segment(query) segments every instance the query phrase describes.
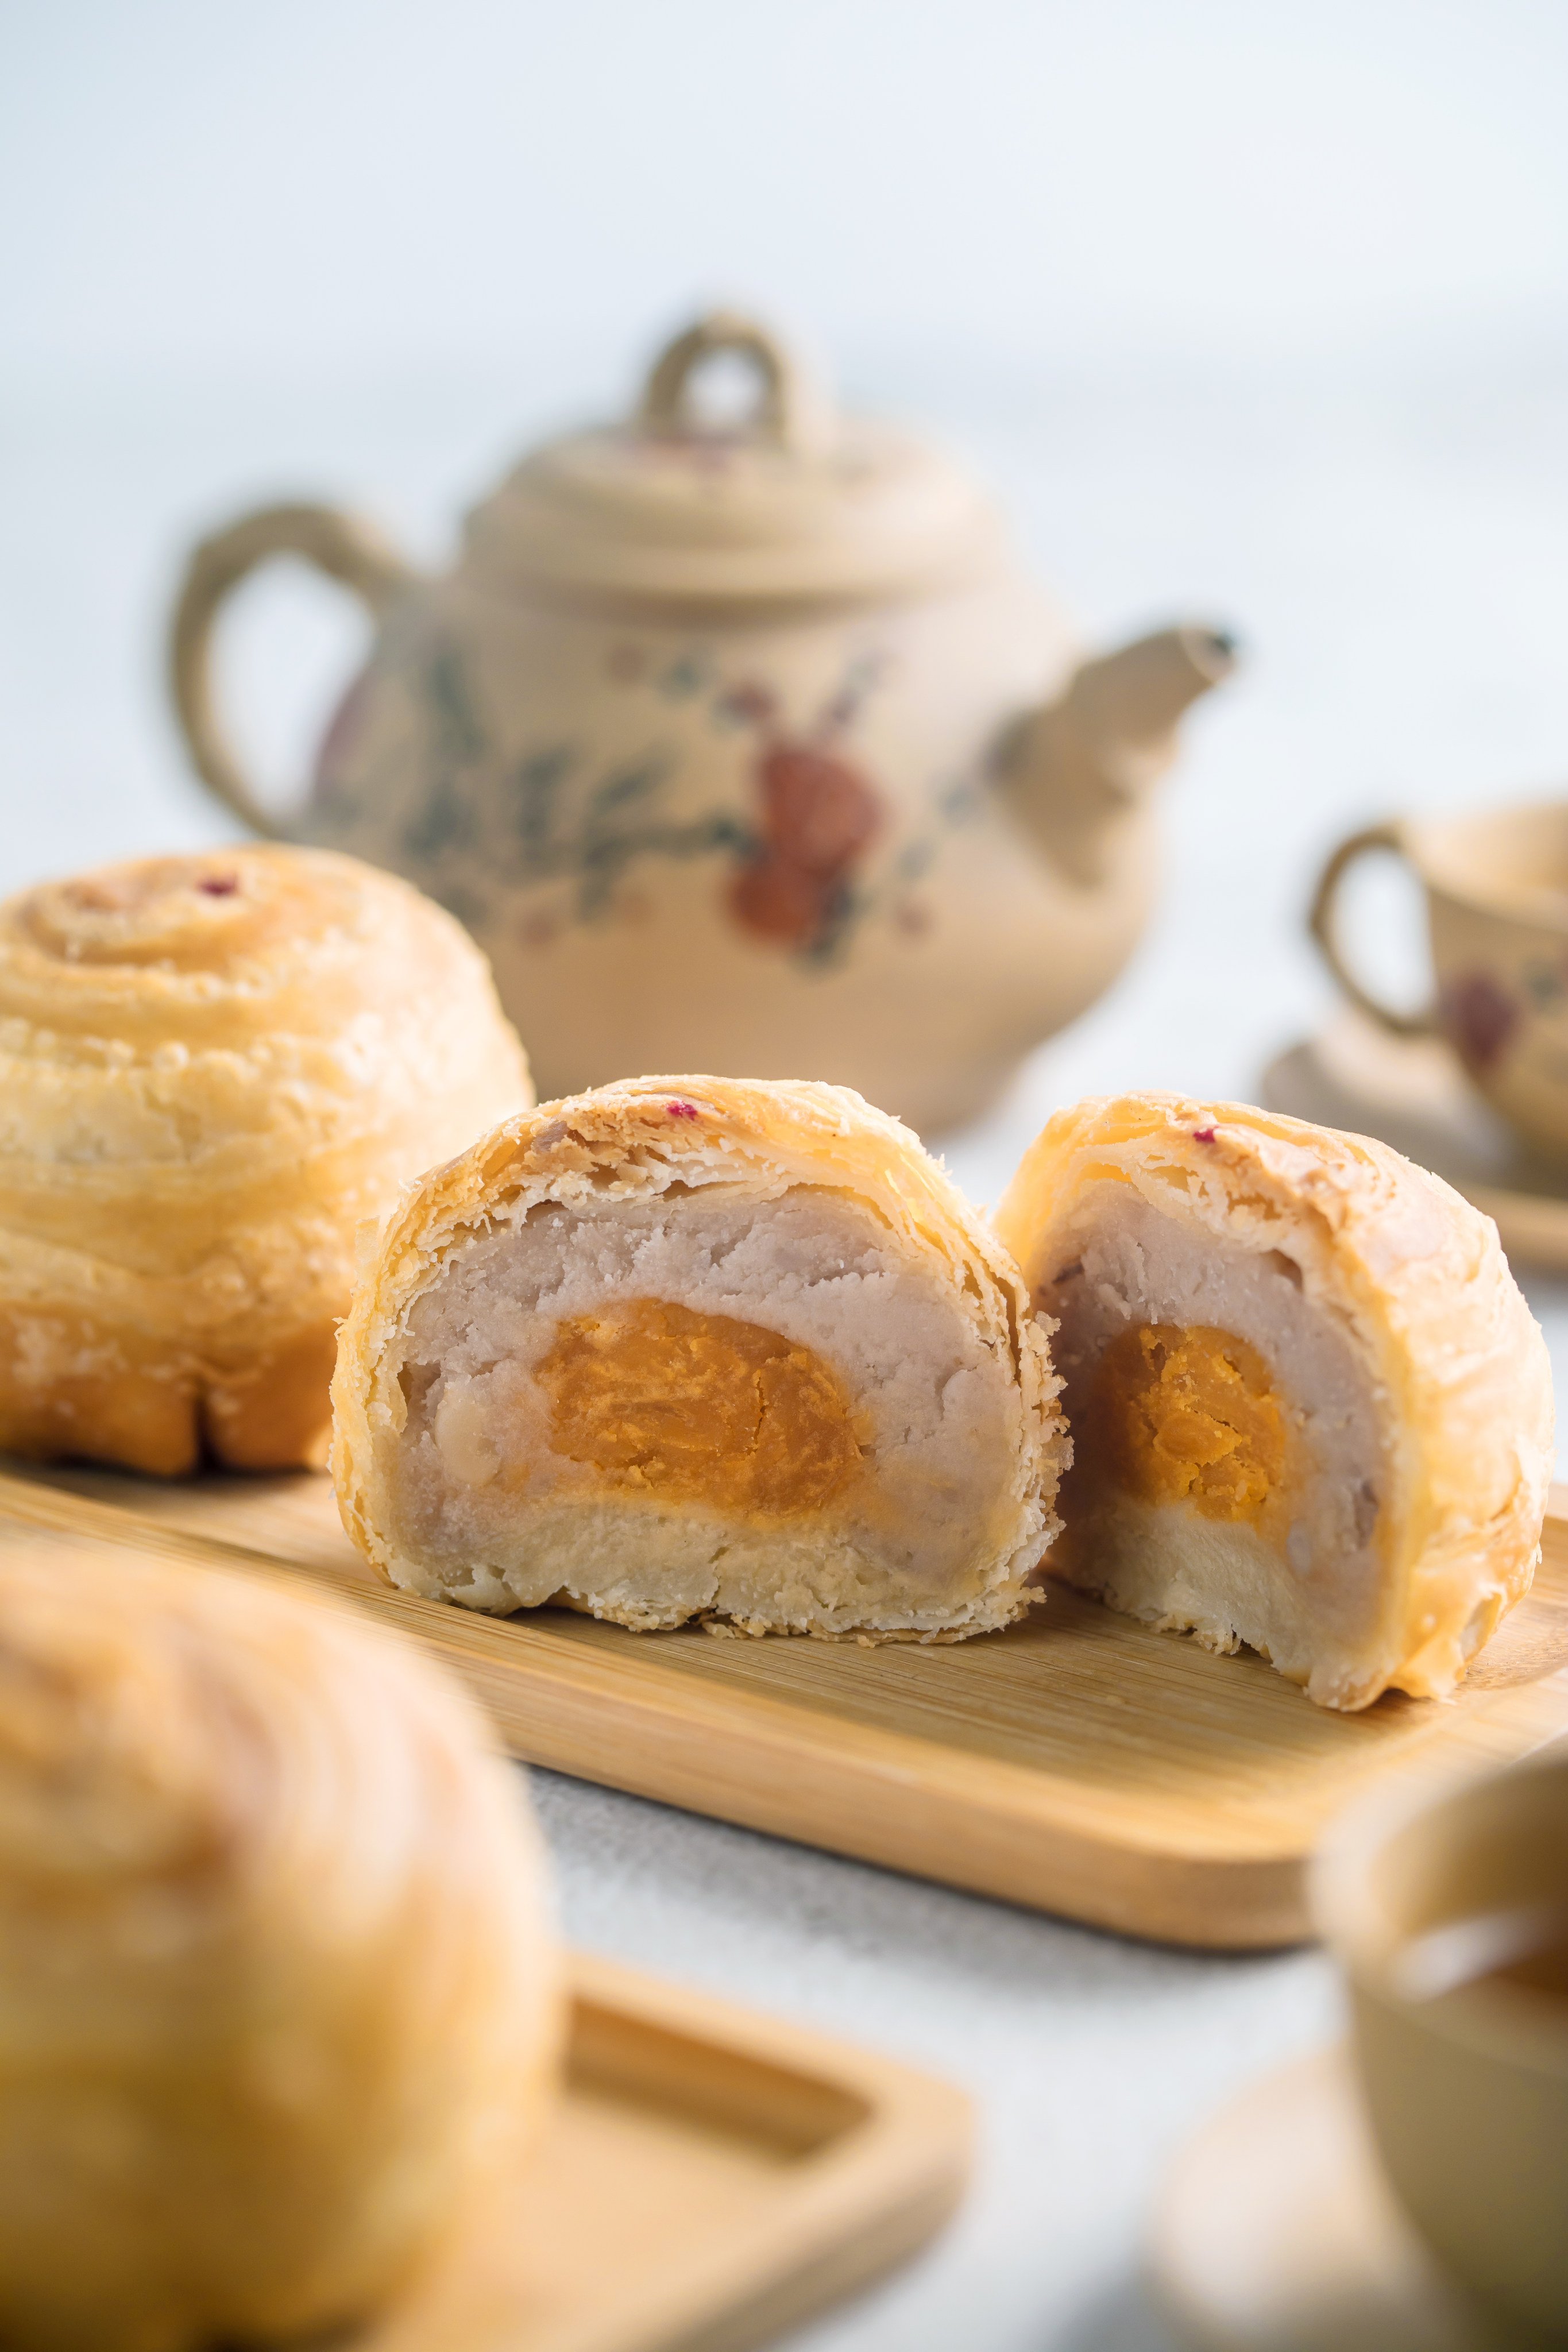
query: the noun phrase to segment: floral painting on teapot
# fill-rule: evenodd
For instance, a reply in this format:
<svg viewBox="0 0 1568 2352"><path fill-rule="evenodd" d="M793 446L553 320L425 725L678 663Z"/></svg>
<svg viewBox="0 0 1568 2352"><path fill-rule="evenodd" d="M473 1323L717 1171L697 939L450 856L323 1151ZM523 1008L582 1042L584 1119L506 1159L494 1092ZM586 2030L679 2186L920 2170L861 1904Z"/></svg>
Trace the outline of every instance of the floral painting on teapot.
<svg viewBox="0 0 1568 2352"><path fill-rule="evenodd" d="M615 637L604 655L604 696L639 705L647 733L640 748L609 761L582 735L524 742L512 756L500 744L454 642L432 644L415 667L426 730L414 770L424 780L402 818L399 862L477 929L487 923L494 887L545 894L515 922L524 944L548 949L566 926L638 919L664 862L711 861L715 908L750 938L816 965L848 953L858 925L880 918L912 938L934 919L918 885L931 872L945 834L984 814L984 778L961 772L936 778L913 830L854 741L858 719L894 665L885 646L854 652L817 706L792 724L776 687L755 674L730 677L715 646L696 636L672 646L628 631ZM367 790L385 806L385 771L373 763L374 786L359 781L359 754L371 698L363 677L351 687L324 737L302 833L319 843L359 843L369 812ZM742 749L739 796L713 797L711 760L703 757L696 779L682 773L682 741L658 722L673 709ZM895 853L871 875L872 850L891 845ZM494 776L498 754L506 766L499 790Z"/></svg>

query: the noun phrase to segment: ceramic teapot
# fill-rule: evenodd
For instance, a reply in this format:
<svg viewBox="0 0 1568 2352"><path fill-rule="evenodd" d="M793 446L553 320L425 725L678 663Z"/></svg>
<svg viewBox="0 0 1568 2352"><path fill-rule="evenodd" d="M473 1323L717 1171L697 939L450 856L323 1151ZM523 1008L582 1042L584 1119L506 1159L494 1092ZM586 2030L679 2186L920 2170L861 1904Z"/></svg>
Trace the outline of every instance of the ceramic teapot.
<svg viewBox="0 0 1568 2352"><path fill-rule="evenodd" d="M346 850L407 876L461 918L491 957L502 999L530 1049L542 1097L660 1069L845 1082L929 1133L982 1110L1025 1053L1082 1011L1119 971L1145 922L1156 875L1150 788L1173 756L1179 714L1233 667L1231 640L1205 625L1177 626L1086 662L1057 607L1021 572L997 512L948 457L890 425L838 415L795 355L750 320L707 316L662 352L631 422L553 441L532 454L468 516L458 565L442 579L416 575L366 524L321 506L273 507L195 548L174 615L171 656L174 698L196 769L219 799L258 832ZM226 594L256 563L283 551L305 558L364 598L380 625L371 658L331 719L304 806L281 824L258 804L219 722L209 683L211 627ZM755 378L752 413L720 425L699 407L699 373L718 353L739 354Z"/></svg>

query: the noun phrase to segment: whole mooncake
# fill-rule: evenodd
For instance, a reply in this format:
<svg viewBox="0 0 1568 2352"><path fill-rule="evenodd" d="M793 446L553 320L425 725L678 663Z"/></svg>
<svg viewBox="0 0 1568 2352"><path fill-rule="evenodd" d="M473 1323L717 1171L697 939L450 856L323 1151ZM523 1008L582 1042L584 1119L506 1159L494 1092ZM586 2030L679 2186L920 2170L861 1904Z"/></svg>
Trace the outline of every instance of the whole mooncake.
<svg viewBox="0 0 1568 2352"><path fill-rule="evenodd" d="M323 2343L394 2302L427 2258L441 2261L510 2186L509 2234L524 2209L515 2182L551 2108L563 2036L562 1972L540 1843L521 1786L463 1691L414 1647L337 1603L203 1563L170 1568L119 1548L32 1544L13 1531L0 1561L0 2338L11 2352L211 2352L214 2347Z"/></svg>
<svg viewBox="0 0 1568 2352"><path fill-rule="evenodd" d="M333 1467L346 1527L369 1560L403 1588L492 1612L560 1601L639 1629L720 1620L747 1631L949 1640L1007 1623L1029 1605L1028 1579L1056 1529L1052 1504L1064 1448L1047 1349L1010 1261L912 1135L842 1088L688 1077L641 1079L540 1107L423 1180L389 1226L342 1332L336 1381Z"/></svg>
<svg viewBox="0 0 1568 2352"><path fill-rule="evenodd" d="M1321 1705L1360 1709L1391 1686L1419 1696L1446 1695L1532 1576L1554 1452L1552 1385L1545 1347L1487 1218L1440 1181L1381 1144L1240 1106L1138 1094L1084 1102L1054 1117L1026 1157L994 1219L1018 1260L1039 1314L1053 1322L1074 1452L1050 1570L1151 1623L1190 1631L1212 1648L1255 1647Z"/></svg>
<svg viewBox="0 0 1568 2352"><path fill-rule="evenodd" d="M452 918L402 881L333 853L261 845L132 861L44 886L0 905L0 1447L36 1457L83 1456L163 1475L189 1472L203 1456L252 1470L320 1464L325 1454L336 1325L349 1304L358 1228L386 1214L403 1183L532 1097L524 1056L499 1006L485 961Z"/></svg>

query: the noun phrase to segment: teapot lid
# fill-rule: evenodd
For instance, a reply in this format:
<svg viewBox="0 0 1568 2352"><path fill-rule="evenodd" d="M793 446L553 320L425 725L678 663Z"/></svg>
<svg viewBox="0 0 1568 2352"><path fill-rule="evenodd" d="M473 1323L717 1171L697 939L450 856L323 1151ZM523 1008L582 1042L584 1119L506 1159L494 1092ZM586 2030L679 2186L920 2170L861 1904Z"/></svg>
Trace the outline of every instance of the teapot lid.
<svg viewBox="0 0 1568 2352"><path fill-rule="evenodd" d="M485 584L524 591L541 587L590 598L707 604L734 601L859 600L919 592L994 571L1005 545L1000 518L971 478L935 447L892 425L840 413L795 355L758 323L724 310L703 317L663 351L648 376L637 415L624 425L567 436L531 452L466 523L466 572ZM755 369L759 392L753 414L739 425L705 423L692 406L693 379L700 364L718 353L740 354Z"/></svg>

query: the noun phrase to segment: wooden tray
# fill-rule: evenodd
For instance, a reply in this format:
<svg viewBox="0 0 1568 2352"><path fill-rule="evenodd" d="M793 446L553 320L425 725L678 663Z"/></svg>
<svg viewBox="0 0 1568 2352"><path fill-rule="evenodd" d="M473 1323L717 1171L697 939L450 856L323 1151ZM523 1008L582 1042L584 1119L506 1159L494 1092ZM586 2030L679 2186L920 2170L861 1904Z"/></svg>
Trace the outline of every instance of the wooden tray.
<svg viewBox="0 0 1568 2352"><path fill-rule="evenodd" d="M958 2091L853 2048L595 1960L576 1959L566 2095L537 2157L514 2190L397 2310L340 2352L737 2352L793 2326L889 2269L933 2233L959 2200L969 2166L969 2105Z"/></svg>
<svg viewBox="0 0 1568 2352"><path fill-rule="evenodd" d="M1510 1258L1557 1271L1568 1271L1568 1178L1521 1142L1467 1080L1455 1056L1439 1038L1397 1038L1348 1010L1321 1033L1279 1055L1262 1075L1260 1097L1268 1108L1318 1123L1373 1136L1444 1178L1493 1220Z"/></svg>
<svg viewBox="0 0 1568 2352"><path fill-rule="evenodd" d="M1151 2280L1156 2297L1184 2342L1202 2352L1497 2352L1497 2344L1439 2273L1384 2181L1363 2118L1347 2051L1331 2050L1298 2063L1250 2087L1200 2131L1179 2157L1158 2202L1151 2246Z"/></svg>
<svg viewBox="0 0 1568 2352"><path fill-rule="evenodd" d="M581 1956L574 1959L566 2093L528 2170L489 2206L401 2304L368 2328L333 2341L332 2352L731 2352L763 2342L869 2282L913 2252L944 2220L961 2197L969 2166L969 2105L958 2091L859 2050Z"/></svg>
<svg viewBox="0 0 1568 2352"><path fill-rule="evenodd" d="M341 1531L329 1484L311 1475L163 1484L86 1470L23 1472L0 1475L0 1518L110 1537L157 1551L300 1570L351 1591L376 1615L415 1633L466 1677L519 1757L703 1813L1126 1932L1216 1949L1279 1946L1308 1935L1302 1867L1326 1822L1375 1776L1416 1766L1458 1770L1514 1759L1568 1729L1568 1524L1550 1521L1543 1570L1451 1704L1386 1698L1358 1717L1320 1711L1255 1655L1215 1656L1179 1636L1157 1633L1059 1587L1031 1622L951 1648L712 1638L700 1630L644 1635L555 1610L498 1621L394 1591L374 1581Z"/></svg>

